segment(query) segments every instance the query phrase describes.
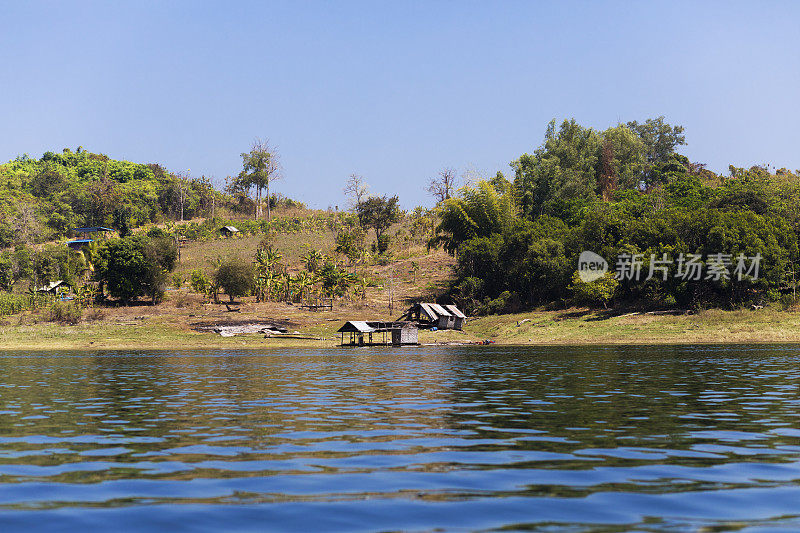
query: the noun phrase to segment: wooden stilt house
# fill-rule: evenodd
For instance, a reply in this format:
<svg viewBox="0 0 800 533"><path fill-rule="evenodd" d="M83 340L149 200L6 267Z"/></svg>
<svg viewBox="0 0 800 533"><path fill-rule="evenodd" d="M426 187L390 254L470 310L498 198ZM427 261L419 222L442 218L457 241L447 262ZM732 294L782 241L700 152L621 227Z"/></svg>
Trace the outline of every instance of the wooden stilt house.
<svg viewBox="0 0 800 533"><path fill-rule="evenodd" d="M341 346L363 346L386 345L398 346L419 344L418 337L418 328L413 324L406 322L383 322L347 321L338 331L341 335Z"/></svg>
<svg viewBox="0 0 800 533"><path fill-rule="evenodd" d="M409 308L399 319L413 322L422 328L453 329L461 330L466 317L455 305L444 306L434 303L416 303Z"/></svg>

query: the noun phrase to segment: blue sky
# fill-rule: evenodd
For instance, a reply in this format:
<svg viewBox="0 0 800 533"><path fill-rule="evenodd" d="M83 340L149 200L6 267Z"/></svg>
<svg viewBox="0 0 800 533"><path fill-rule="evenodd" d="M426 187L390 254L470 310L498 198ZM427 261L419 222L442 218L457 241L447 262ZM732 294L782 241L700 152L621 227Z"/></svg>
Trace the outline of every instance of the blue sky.
<svg viewBox="0 0 800 533"><path fill-rule="evenodd" d="M728 164L800 168L800 2L467 2L346 2L4 2L0 3L0 160L76 146L139 162L160 162L170 170L214 177L220 183L241 169L240 155L256 137L267 137L280 150L286 178L275 189L317 208L344 204L341 188L353 171L366 177L374 193L399 194L404 207L431 203L424 190L427 179L444 166L493 175L498 169L510 175L508 162L540 145L548 120L575 117L580 123L602 129L622 121L665 115L669 123L685 125L688 144L682 152L716 171L727 171Z"/></svg>

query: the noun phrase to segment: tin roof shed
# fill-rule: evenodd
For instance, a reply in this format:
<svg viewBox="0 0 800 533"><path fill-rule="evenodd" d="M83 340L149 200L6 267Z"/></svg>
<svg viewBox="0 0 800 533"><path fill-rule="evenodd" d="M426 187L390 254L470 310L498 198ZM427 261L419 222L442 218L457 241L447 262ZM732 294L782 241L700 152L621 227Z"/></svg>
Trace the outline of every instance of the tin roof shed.
<svg viewBox="0 0 800 533"><path fill-rule="evenodd" d="M376 328L371 327L366 321L348 321L336 332L345 333L368 333L375 332Z"/></svg>

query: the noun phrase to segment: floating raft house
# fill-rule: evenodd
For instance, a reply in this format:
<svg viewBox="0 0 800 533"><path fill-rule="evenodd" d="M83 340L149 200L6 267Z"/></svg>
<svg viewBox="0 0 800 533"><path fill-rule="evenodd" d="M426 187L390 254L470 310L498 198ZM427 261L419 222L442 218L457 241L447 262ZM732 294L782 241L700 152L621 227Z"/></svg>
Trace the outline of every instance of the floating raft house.
<svg viewBox="0 0 800 533"><path fill-rule="evenodd" d="M416 325L406 322L387 322L347 321L338 331L341 335L341 346L363 346L386 345L398 346L419 344L418 337L418 329Z"/></svg>

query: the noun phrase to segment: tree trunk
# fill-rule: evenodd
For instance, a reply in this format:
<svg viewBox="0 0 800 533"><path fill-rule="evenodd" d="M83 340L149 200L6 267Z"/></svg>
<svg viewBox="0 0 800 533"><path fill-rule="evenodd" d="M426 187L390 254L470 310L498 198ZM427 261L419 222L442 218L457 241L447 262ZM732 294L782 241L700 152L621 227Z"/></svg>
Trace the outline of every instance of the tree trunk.
<svg viewBox="0 0 800 533"><path fill-rule="evenodd" d="M269 182L268 180L266 185L267 199L267 213L268 215L267 217L268 223L271 219L271 214L270 199L269 186Z"/></svg>
<svg viewBox="0 0 800 533"><path fill-rule="evenodd" d="M254 219L256 220L258 219L260 202L259 198L260 192L260 190L257 186L256 190L256 194L254 210Z"/></svg>

